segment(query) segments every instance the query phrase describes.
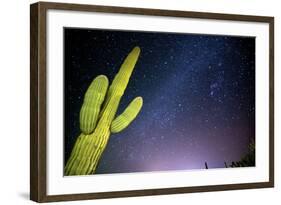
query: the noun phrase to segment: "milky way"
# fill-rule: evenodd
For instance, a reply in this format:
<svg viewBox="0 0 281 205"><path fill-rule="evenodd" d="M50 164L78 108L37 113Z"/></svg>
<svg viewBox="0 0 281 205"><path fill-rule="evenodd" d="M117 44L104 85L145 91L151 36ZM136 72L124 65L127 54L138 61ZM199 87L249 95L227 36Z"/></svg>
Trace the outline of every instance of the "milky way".
<svg viewBox="0 0 281 205"><path fill-rule="evenodd" d="M141 54L119 107L118 114L122 112L132 99L137 96L142 96L144 100L143 107L139 115L129 127L120 133L111 135L109 142L97 169L97 173L113 173L197 169L205 169L204 162L208 163L209 168L224 168L224 161L228 164L241 159L248 151L248 145L255 137L255 38L248 37L162 33L114 31L79 29L64 29L65 43L65 160L69 157L72 148L79 133L79 111L82 104L84 94L91 81L99 74L107 75L111 82L123 60L134 46L140 46Z"/></svg>

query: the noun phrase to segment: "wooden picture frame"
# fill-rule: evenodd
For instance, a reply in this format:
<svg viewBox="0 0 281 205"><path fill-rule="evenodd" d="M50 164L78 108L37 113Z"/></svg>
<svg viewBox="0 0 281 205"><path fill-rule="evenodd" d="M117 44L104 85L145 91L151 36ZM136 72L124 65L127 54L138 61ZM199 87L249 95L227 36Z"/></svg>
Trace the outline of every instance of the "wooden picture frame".
<svg viewBox="0 0 281 205"><path fill-rule="evenodd" d="M30 6L30 199L39 202L46 202L76 200L140 196L167 194L171 194L201 192L229 190L274 187L274 17L226 14L180 11L117 7L75 4L54 3L44 2L38 2ZM268 67L269 79L268 95L269 103L269 130L268 137L268 160L269 164L268 168L268 180L246 183L223 184L177 187L173 187L117 191L113 191L86 193L60 194L56 195L49 195L47 192L48 181L47 183L47 135L48 131L47 126L48 102L47 75L48 71L47 66L47 42L48 38L47 25L47 11L54 10L67 12L71 11L107 13L116 14L148 16L156 16L159 18L170 17L199 19L220 20L218 21L251 22L262 23L268 25L269 44L269 63Z"/></svg>

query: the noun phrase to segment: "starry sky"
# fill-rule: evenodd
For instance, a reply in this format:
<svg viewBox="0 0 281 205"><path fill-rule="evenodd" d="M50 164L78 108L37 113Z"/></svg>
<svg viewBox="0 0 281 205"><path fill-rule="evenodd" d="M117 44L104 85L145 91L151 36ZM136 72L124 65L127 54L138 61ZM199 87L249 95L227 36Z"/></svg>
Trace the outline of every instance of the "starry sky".
<svg viewBox="0 0 281 205"><path fill-rule="evenodd" d="M65 162L69 156L75 141L79 134L79 112L83 101L83 97L92 80L98 75L103 74L107 76L111 82L127 54L136 46L141 47L141 53L119 107L117 115L121 113L135 96L142 96L144 101L142 110L130 126L120 133L111 135L110 139L96 171L97 174L198 169L205 169L205 161L209 168L223 168L225 161L228 165L233 161L238 161L249 151L248 147L250 142L255 139L255 38L251 37L227 36L191 34L106 30L71 28L64 28L64 106Z"/></svg>

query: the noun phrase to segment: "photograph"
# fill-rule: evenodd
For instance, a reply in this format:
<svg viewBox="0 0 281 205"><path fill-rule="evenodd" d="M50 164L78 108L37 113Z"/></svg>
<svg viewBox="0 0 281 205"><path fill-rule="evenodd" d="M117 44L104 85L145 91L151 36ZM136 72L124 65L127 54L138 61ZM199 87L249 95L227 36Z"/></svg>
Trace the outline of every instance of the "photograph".
<svg viewBox="0 0 281 205"><path fill-rule="evenodd" d="M252 36L210 35L211 34L123 30L70 27L63 27L64 81L63 95L64 113L64 152L64 176L102 174L116 174L142 172L186 171L216 169L233 169L249 167L255 167L255 78L256 38Z"/></svg>

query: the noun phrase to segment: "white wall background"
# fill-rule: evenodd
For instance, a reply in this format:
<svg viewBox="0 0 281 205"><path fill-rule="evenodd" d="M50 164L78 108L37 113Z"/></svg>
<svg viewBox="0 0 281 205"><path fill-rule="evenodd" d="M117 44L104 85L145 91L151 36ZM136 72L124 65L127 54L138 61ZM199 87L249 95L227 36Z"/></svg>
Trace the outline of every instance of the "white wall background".
<svg viewBox="0 0 281 205"><path fill-rule="evenodd" d="M0 96L0 126L1 130L0 135L0 204L20 204L22 205L34 203L28 200L29 196L29 4L36 1L17 0L1 1L0 12ZM246 204L279 204L281 193L281 182L280 175L281 167L280 158L281 154L280 147L281 141L279 137L281 133L280 123L281 111L280 107L277 105L281 103L281 93L279 89L281 85L280 79L281 75L279 68L281 63L280 58L281 14L279 0L207 0L141 0L76 0L72 1L60 0L62 2L69 2L119 6L140 7L181 10L200 11L243 14L275 16L275 109L275 145L276 185L274 189L245 190L203 193L173 195L165 196L141 197L114 199L109 199L92 201L66 202L70 204L90 204L94 203L98 205L121 204L125 205L138 204L198 204L226 204L230 205L239 203Z"/></svg>

